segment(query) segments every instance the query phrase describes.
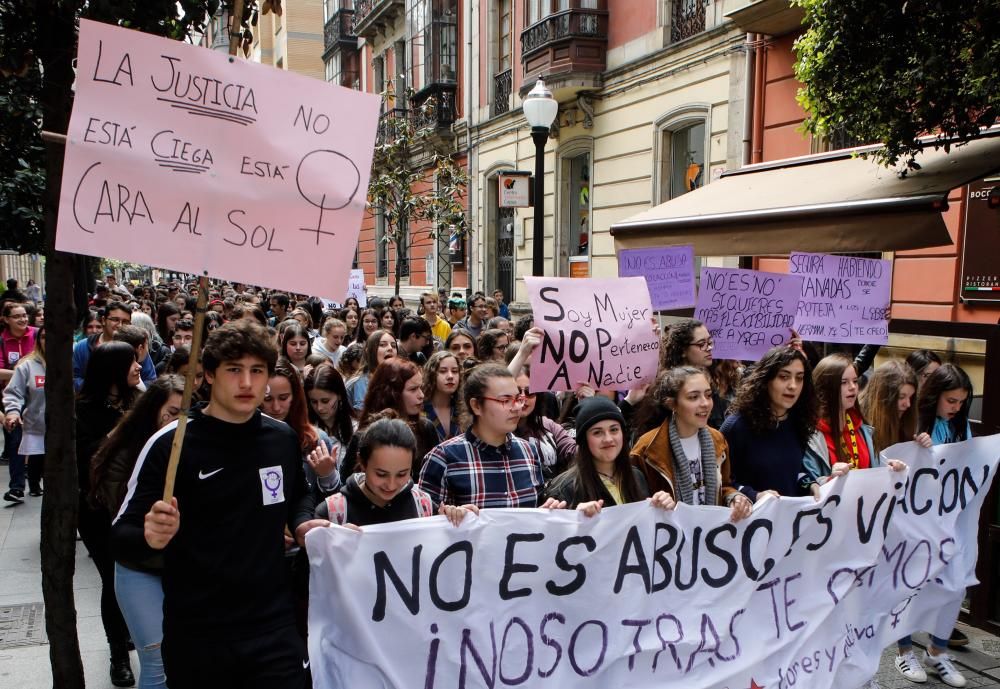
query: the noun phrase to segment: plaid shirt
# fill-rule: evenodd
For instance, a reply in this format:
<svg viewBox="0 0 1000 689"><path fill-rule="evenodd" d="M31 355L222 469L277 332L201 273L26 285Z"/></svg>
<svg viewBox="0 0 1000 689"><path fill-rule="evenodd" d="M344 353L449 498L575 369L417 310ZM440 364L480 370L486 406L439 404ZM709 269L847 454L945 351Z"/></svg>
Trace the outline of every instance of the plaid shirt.
<svg viewBox="0 0 1000 689"><path fill-rule="evenodd" d="M419 479L420 488L427 492L436 504L451 504L455 505L474 504L481 508L537 507L544 480L540 459L529 443L509 433L503 446L493 446L479 439L471 430L438 445L427 454Z"/></svg>

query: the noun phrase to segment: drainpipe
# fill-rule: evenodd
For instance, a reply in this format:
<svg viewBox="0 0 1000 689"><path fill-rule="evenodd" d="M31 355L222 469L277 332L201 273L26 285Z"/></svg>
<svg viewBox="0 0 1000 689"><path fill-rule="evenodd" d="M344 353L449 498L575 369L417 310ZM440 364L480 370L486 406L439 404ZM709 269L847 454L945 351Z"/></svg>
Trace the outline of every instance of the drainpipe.
<svg viewBox="0 0 1000 689"><path fill-rule="evenodd" d="M478 180L473 175L473 167L472 163L473 155L472 139L473 131L473 83L478 84L481 90L478 64L474 64L473 57L473 43L474 29L473 13L474 7L477 3L467 0L466 5L468 9L466 19L467 57L466 62L470 77L467 81L466 98L467 139L466 146L468 187L468 222L467 226L470 231L464 239L468 246L467 267L467 294L473 287L474 272L473 268L477 254L473 240L474 236L478 244L478 238L483 234L479 230L472 232L472 219L476 218L475 203ZM450 288L455 289L453 283Z"/></svg>
<svg viewBox="0 0 1000 689"><path fill-rule="evenodd" d="M742 150L742 166L748 165L751 161L752 149L753 108L755 95L754 84L755 75L754 68L754 62L756 58L756 50L754 42L756 34L747 32L746 37L746 43L747 49L745 58L744 95L744 108Z"/></svg>
<svg viewBox="0 0 1000 689"><path fill-rule="evenodd" d="M751 163L763 162L764 97L764 89L766 62L766 51L763 41L763 35L757 33L754 67L754 93L752 143Z"/></svg>

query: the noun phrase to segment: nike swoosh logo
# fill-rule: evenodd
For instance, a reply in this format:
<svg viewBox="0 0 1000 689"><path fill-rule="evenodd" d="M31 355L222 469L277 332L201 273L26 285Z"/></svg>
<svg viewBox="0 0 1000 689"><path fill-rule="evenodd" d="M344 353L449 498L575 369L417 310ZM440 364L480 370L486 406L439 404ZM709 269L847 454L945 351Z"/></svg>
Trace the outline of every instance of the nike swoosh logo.
<svg viewBox="0 0 1000 689"><path fill-rule="evenodd" d="M206 479L222 471L224 469L220 468L209 472L199 471L198 475L199 479Z"/></svg>
<svg viewBox="0 0 1000 689"><path fill-rule="evenodd" d="M303 662L302 660L302 665L303 669L308 669L310 664L309 660L304 660Z"/></svg>

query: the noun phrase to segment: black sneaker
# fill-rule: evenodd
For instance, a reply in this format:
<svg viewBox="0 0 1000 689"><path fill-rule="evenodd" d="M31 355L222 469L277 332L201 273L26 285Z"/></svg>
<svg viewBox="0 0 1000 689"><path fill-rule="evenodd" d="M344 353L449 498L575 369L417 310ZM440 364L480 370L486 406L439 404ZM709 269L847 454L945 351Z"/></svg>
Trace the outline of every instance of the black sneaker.
<svg viewBox="0 0 1000 689"><path fill-rule="evenodd" d="M40 497L45 493L41 487L33 487L29 489L29 495L33 497Z"/></svg>
<svg viewBox="0 0 1000 689"><path fill-rule="evenodd" d="M5 501L15 504L22 504L24 501L24 494L22 490L12 489L5 493L3 497Z"/></svg>

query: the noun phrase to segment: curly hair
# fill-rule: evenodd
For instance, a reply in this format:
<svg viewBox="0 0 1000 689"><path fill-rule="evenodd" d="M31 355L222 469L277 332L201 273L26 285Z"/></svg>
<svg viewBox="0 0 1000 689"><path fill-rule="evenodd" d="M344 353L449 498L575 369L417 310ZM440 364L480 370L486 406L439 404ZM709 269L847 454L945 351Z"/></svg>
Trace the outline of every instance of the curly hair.
<svg viewBox="0 0 1000 689"><path fill-rule="evenodd" d="M269 376L273 375L278 355L277 349L265 328L253 321L243 319L230 322L212 331L202 352L202 362L205 372L214 373L222 362L237 360L247 355L254 356L262 360L266 363Z"/></svg>
<svg viewBox="0 0 1000 689"><path fill-rule="evenodd" d="M919 386L917 376L911 367L901 360L895 359L887 362L875 369L868 383L860 393L859 404L864 417L873 428L874 450L878 453L895 443L907 441L913 438L917 427L917 410L916 399L912 400L910 405L900 416L899 409L899 401L902 388L906 385L912 386L914 397Z"/></svg>
<svg viewBox="0 0 1000 689"><path fill-rule="evenodd" d="M670 325L662 340L660 365L660 369L670 369L687 364L685 352L694 340L694 331L705 324L695 319L685 319Z"/></svg>
<svg viewBox="0 0 1000 689"><path fill-rule="evenodd" d="M769 384L779 373L782 368L796 361L802 362L804 370L802 389L796 402L789 412L789 418L793 423L796 437L804 449L815 430L818 416L815 390L811 374L811 367L806 356L799 350L786 346L778 346L767 352L757 363L754 369L741 384L729 410L730 414L738 413L746 420L754 434L762 434L774 429L778 421L771 404Z"/></svg>

